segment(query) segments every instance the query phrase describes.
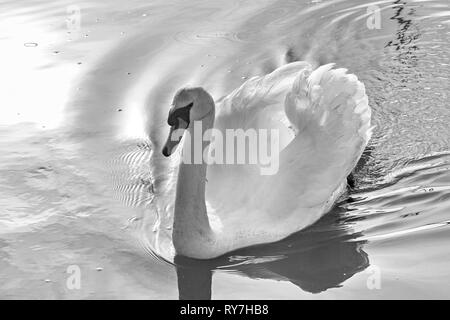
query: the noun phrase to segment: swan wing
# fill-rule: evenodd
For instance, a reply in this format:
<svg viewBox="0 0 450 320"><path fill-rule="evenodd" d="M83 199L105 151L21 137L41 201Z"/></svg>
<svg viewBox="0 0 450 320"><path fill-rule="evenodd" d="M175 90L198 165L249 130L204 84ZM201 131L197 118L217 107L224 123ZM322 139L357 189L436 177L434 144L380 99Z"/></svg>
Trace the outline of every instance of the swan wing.
<svg viewBox="0 0 450 320"><path fill-rule="evenodd" d="M252 77L218 103L215 127L219 129L229 128L232 129L256 129L270 127L278 127L279 122L286 126L284 111L284 102L286 95L291 89L294 81L300 72L311 69L311 64L302 61L284 65L275 70L271 73L264 76L260 76Z"/></svg>
<svg viewBox="0 0 450 320"><path fill-rule="evenodd" d="M372 134L371 113L364 85L352 74L347 74L347 69L333 69L333 63L319 67L313 71L305 69L298 74L293 84L292 89L286 96L284 107L286 115L295 130L295 137L280 153L279 173L266 179L259 189L254 204L278 218L293 214L301 224L311 224L323 214L339 195L340 190L362 154ZM297 212L309 212L310 217L303 217Z"/></svg>
<svg viewBox="0 0 450 320"><path fill-rule="evenodd" d="M279 134L281 147L285 146L294 138L294 133L284 111L284 103L286 95L291 89L295 79L302 70L312 68L307 62L295 62L283 66L264 76L250 78L238 88L216 103L216 116L214 128L221 132L225 138L226 132L230 128L234 133L238 128L247 133L249 129L255 132L260 129L277 129ZM260 168L258 164L238 164L236 151L232 161L225 161L220 164L213 164L208 167L206 198L207 202L216 208L218 212L236 212L236 209L248 206L252 191L261 181ZM227 148L223 146L223 159L226 160L229 154ZM250 148L247 143L246 148L246 160L248 160ZM212 142L210 149L215 148ZM231 139L226 137L227 142Z"/></svg>

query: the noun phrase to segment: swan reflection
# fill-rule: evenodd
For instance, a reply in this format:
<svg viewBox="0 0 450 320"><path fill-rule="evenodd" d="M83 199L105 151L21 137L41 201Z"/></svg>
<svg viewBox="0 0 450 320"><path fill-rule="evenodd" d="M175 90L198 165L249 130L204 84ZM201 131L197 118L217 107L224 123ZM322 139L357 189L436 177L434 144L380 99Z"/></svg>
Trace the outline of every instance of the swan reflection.
<svg viewBox="0 0 450 320"><path fill-rule="evenodd" d="M319 293L331 288L340 287L343 282L370 266L367 253L363 251L364 241L355 241L361 234L352 232L339 223L344 213L342 208L337 207L312 226L285 239L276 243L241 249L216 259L204 261L178 256L174 260L177 272L179 295L179 299L211 299L211 289L214 272L227 271L254 279L268 279L291 282L303 290L312 293Z"/></svg>

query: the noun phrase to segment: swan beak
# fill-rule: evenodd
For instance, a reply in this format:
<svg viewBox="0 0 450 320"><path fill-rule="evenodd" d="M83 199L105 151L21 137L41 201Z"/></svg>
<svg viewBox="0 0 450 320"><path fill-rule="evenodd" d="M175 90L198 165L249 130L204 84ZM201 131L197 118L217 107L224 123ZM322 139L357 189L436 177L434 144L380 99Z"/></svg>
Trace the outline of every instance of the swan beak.
<svg viewBox="0 0 450 320"><path fill-rule="evenodd" d="M184 132L188 125L185 121L184 121L180 119L179 118L178 125L172 126L170 128L169 134L165 144L164 145L162 150L162 154L166 157L169 157L177 147L181 140Z"/></svg>

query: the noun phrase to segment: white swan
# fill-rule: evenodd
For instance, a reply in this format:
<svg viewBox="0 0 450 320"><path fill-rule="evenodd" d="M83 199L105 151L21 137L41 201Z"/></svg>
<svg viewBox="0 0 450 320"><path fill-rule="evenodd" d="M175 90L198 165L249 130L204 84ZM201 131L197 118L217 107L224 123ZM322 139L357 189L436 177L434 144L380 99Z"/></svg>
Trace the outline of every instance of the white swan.
<svg viewBox="0 0 450 320"><path fill-rule="evenodd" d="M194 141L194 122L201 122L203 131L213 127L223 132L227 129L279 129L280 138L279 171L273 175L260 175L259 164L217 164L207 165L204 160L196 164L176 163L168 188L175 194L175 205L165 209L173 212L173 245L177 254L200 259L214 258L235 249L252 245L277 241L313 223L327 212L346 187L346 178L355 166L371 136L371 113L364 86L355 75L347 74L345 69L333 69L333 64L324 65L314 70L307 62L296 62L282 66L267 76L251 78L229 95L217 102L217 110L213 99L203 88L184 88L176 93L169 115L170 135L162 151L165 156L173 154L177 144L182 140L184 152L189 152L188 147L200 141ZM174 128L187 131L183 139L173 139ZM202 142L202 148L208 148L207 142ZM194 147L189 147L193 159Z"/></svg>

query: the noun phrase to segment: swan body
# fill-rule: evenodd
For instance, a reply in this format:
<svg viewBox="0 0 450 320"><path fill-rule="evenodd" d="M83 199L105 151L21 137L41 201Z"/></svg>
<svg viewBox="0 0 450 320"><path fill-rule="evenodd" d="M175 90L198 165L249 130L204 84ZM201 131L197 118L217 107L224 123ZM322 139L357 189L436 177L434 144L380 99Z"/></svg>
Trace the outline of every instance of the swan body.
<svg viewBox="0 0 450 320"><path fill-rule="evenodd" d="M166 156L178 154L177 163L173 165L166 191L174 195L174 206L166 206L167 216L173 219L172 237L173 245L177 254L200 259L214 258L232 250L257 244L277 241L312 224L326 213L346 188L346 178L354 168L371 136L371 112L364 86L355 75L347 74L345 69L333 69L333 64L324 65L314 70L307 62L295 62L283 66L265 76L252 78L223 99L216 101L203 88L184 88L176 93L169 114L170 134L162 152ZM224 134L228 129L278 130L279 152L277 173L269 175L261 175L261 164L209 163L205 161L186 163L180 156L180 152L195 157L193 145L199 142L195 135L194 122L201 123L202 134L213 128ZM218 144L214 141L200 141L202 150L216 150ZM174 131L182 131L177 137L173 137ZM177 149L178 143L184 146Z"/></svg>

